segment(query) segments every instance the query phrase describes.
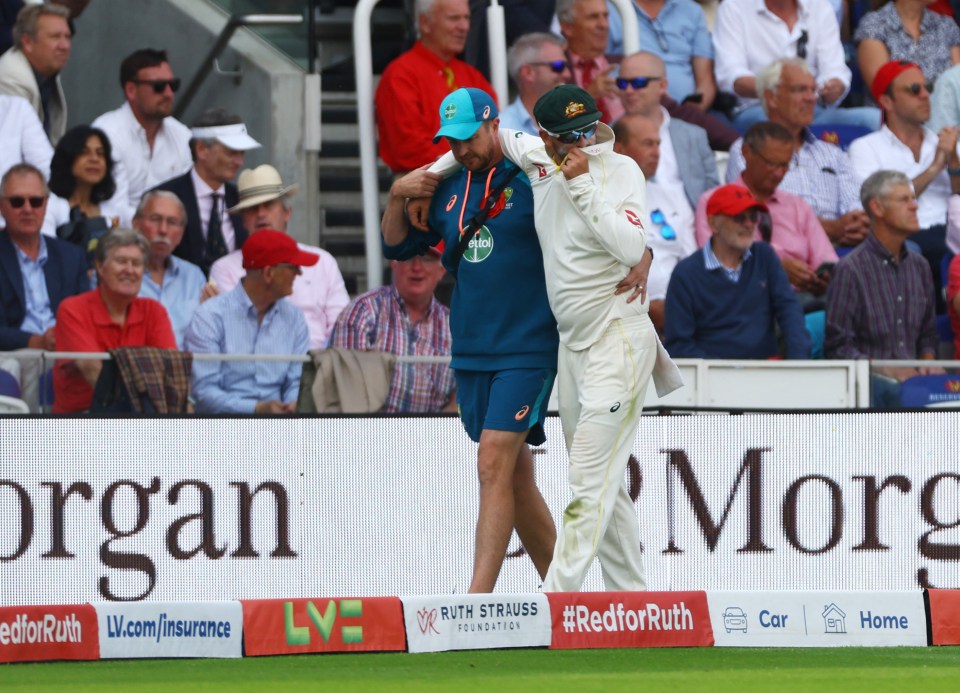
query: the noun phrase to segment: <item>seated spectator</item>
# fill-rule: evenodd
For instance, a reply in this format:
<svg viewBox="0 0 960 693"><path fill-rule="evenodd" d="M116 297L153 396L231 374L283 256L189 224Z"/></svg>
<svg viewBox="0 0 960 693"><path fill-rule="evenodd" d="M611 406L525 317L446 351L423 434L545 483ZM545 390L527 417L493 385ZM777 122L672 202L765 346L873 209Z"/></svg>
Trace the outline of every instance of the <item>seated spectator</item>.
<svg viewBox="0 0 960 693"><path fill-rule="evenodd" d="M350 300L337 262L329 252L316 247L298 243L299 250L319 256L318 262L302 268L288 301L302 311L310 334L310 349L323 349L335 321ZM287 233L291 214L286 200L297 191L298 185L285 186L278 171L274 167L265 164L256 168L243 171L239 179L239 202L229 212L240 216L245 231L251 234L263 228ZM238 250L223 257L215 263L210 272L212 282L220 292L232 291L244 275L243 253Z"/></svg>
<svg viewBox="0 0 960 693"><path fill-rule="evenodd" d="M960 359L960 255L955 255L951 260L948 267L948 276L946 282L946 301L948 313L954 338L954 359ZM950 198L948 205L948 228L956 230L955 227L960 226L960 195L953 194Z"/></svg>
<svg viewBox="0 0 960 693"><path fill-rule="evenodd" d="M755 240L763 240L772 245L801 301L808 309L820 304L830 278L830 271L838 259L837 253L812 209L802 198L782 191L778 187L790 165L794 143L793 135L781 125L769 122L762 122L751 126L744 138L742 149L745 160L745 167L741 175L733 183L748 188L752 196L765 205L756 229ZM710 192L700 198L696 212L696 234L698 244L705 245L715 234L709 224L707 208Z"/></svg>
<svg viewBox="0 0 960 693"><path fill-rule="evenodd" d="M632 4L639 30L640 46L660 57L664 62L670 97L679 102L687 101L704 112L711 110L717 90L714 74L714 54L711 36L707 26L704 12L699 3L692 0L633 0ZM611 8L609 15L609 31L608 54L624 55L622 41L622 19L619 12Z"/></svg>
<svg viewBox="0 0 960 693"><path fill-rule="evenodd" d="M415 10L419 31L419 39L412 48L391 62L384 71L377 88L375 97L380 156L389 168L396 173L409 171L431 162L450 149L444 140L434 143L433 137L440 125L438 110L440 103L451 92L462 87L474 87L482 89L496 99L493 87L477 69L456 58L464 49L470 26L469 0L415 0Z"/></svg>
<svg viewBox="0 0 960 693"><path fill-rule="evenodd" d="M883 110L885 122L880 131L855 140L848 149L859 181L864 181L874 172L885 169L900 171L910 178L919 203L918 212L920 231L911 235L911 240L919 246L930 265L936 288L941 286L940 267L948 246L955 253L960 253L960 236L948 238L946 234L947 201L951 193L960 192L960 159L957 154L958 126L945 126L937 134L924 127L930 116L930 97L922 71L914 64L891 60L879 70L871 86L874 98Z"/></svg>
<svg viewBox="0 0 960 693"><path fill-rule="evenodd" d="M110 141L102 131L88 126L78 126L68 131L57 144L51 164L50 189L51 193L43 230L46 235L53 235L78 245L87 251L89 267L93 266L93 254L96 241L110 229L129 222L125 201L117 201Z"/></svg>
<svg viewBox="0 0 960 693"><path fill-rule="evenodd" d="M400 356L451 356L451 335L449 323L449 309L434 298L434 290L445 272L440 262L442 247L432 247L427 253L404 261L392 260L390 264L393 280L391 285L372 290L356 298L340 315L331 333L328 346L354 350L386 352ZM457 410L453 371L447 364L398 363L395 367L387 400L382 412L426 413Z"/></svg>
<svg viewBox="0 0 960 693"><path fill-rule="evenodd" d="M930 0L891 0L875 11L868 12L860 19L853 37L857 48L857 61L865 84L871 84L878 71L883 65L892 60L904 61L917 64L927 78L933 82L952 65L960 62L960 29L952 19L929 10Z"/></svg>
<svg viewBox="0 0 960 693"><path fill-rule="evenodd" d="M17 163L29 163L41 171L45 179L49 178L50 162L53 155L53 149L36 114L25 99L18 96L0 95L0 154L0 171L5 172Z"/></svg>
<svg viewBox="0 0 960 693"><path fill-rule="evenodd" d="M64 299L88 290L89 286L83 250L69 243L41 235L41 229L47 205L48 191L41 171L30 164L20 163L8 170L0 181L0 211L7 226L0 237L0 350L40 349L54 351L57 345L54 328L58 308ZM38 380L41 374L39 361L5 359L0 366L20 379L21 397L35 412L40 402Z"/></svg>
<svg viewBox="0 0 960 693"><path fill-rule="evenodd" d="M608 11L606 0L557 0L556 11L561 31L568 43L568 58L571 65L573 82L587 91L595 100L602 114L601 120L610 125L625 112L620 102L614 74L616 66L610 63L605 54L609 35Z"/></svg>
<svg viewBox="0 0 960 693"><path fill-rule="evenodd" d="M309 351L309 336L307 326L301 311L285 300L302 268L316 264L319 256L300 250L293 239L280 231L266 229L254 232L243 246L243 266L247 274L236 287L203 303L194 314L186 332L185 349L196 354L300 355ZM268 361L203 361L195 359L193 363L193 393L198 413L238 413L281 414L295 411L302 369L302 362Z"/></svg>
<svg viewBox="0 0 960 693"><path fill-rule="evenodd" d="M918 202L910 178L898 171L880 170L870 175L862 186L861 195L863 206L871 220L871 232L860 245L841 260L835 271L827 297L825 351L826 358L847 359L932 360L936 358L938 339L935 323L932 276L928 265L921 256L907 250L905 240L919 231ZM899 383L914 375L937 372L934 368L897 367L893 368L874 368L871 380L871 406L885 408L900 406Z"/></svg>
<svg viewBox="0 0 960 693"><path fill-rule="evenodd" d="M775 254L768 244L754 240L759 214L767 209L746 188L736 185L725 185L708 194L706 205L707 220L712 236L702 249L680 262L672 274L667 292L665 318L665 346L672 357L751 359L769 359L779 356L777 326L782 334L787 359L806 359L811 348L804 324L803 311Z"/></svg>
<svg viewBox="0 0 960 693"><path fill-rule="evenodd" d="M742 132L764 118L756 83L758 72L778 58L797 57L806 60L817 83L818 103L813 122L818 124L855 125L875 129L879 126L879 112L872 108L837 108L851 86L851 72L846 63L837 20L827 0L762 0L724 0L719 7L713 38L716 56L716 75L719 89L735 93L740 101L733 118L734 124Z"/></svg>
<svg viewBox="0 0 960 693"><path fill-rule="evenodd" d="M931 97L931 115L926 127L934 132L938 132L945 126L960 126L960 65L955 65L942 73L935 83Z"/></svg>
<svg viewBox="0 0 960 693"><path fill-rule="evenodd" d="M177 346L166 310L158 301L138 297L148 250L147 240L135 230L119 227L102 237L97 245L95 263L98 288L63 300L57 313L56 332L57 351L97 353L124 346L150 346L175 350ZM94 389L104 362L95 359L57 360L54 369L54 413L74 413L89 410L92 401Z"/></svg>
<svg viewBox="0 0 960 693"><path fill-rule="evenodd" d="M719 184L715 157L708 142L706 131L698 126L673 118L662 104L662 97L666 94L668 87L663 61L655 54L642 51L623 58L620 68L620 76L616 79L625 113L646 117L657 124L661 143L659 164L657 169L659 185L684 194L691 211L705 191Z"/></svg>
<svg viewBox="0 0 960 693"><path fill-rule="evenodd" d="M233 183L244 162L245 152L262 146L249 135L240 118L221 109L211 109L201 114L193 123L190 142L194 164L188 173L160 184L155 188L172 192L179 197L187 212L187 224L183 240L174 252L177 256L198 265L207 275L213 262L230 252L241 248L247 236L238 216L226 214L227 208L235 206L238 201L237 188Z"/></svg>
<svg viewBox="0 0 960 693"><path fill-rule="evenodd" d="M173 250L179 243L183 235L186 222L186 212L178 197L167 191L154 190L144 194L133 220L133 227L145 237L149 244L149 251L139 296L159 301L166 309L179 348L183 348L185 331L196 309L202 301L216 294L216 289L209 285L199 267L173 255Z"/></svg>
<svg viewBox="0 0 960 693"><path fill-rule="evenodd" d="M806 62L797 58L786 58L774 61L757 75L757 87L768 120L784 126L794 137L794 152L790 166L778 187L783 191L803 198L813 209L832 242L837 245L856 246L865 236L869 227L866 215L860 207L859 188L848 154L839 147L819 139L808 130L813 120L816 103L816 83ZM741 149L742 139L731 147L726 170L726 182L736 180L743 170L744 158Z"/></svg>
<svg viewBox="0 0 960 693"><path fill-rule="evenodd" d="M656 176L661 158L660 128L653 120L637 115L627 114L614 124L615 141L614 150L635 160L646 178L646 201L651 224L647 236L647 243L654 254L646 285L646 293L649 304L649 315L659 334L663 335L664 304L670 276L679 261L695 252L697 248L694 231L694 217L693 208L681 189L662 185Z"/></svg>
<svg viewBox="0 0 960 693"><path fill-rule="evenodd" d="M532 115L534 105L540 97L555 86L568 82L571 77L570 67L565 54L565 42L551 33L532 33L520 37L509 49L507 59L509 73L518 90L518 97L500 113L500 126L504 128L523 131L536 136L539 130Z"/></svg>
<svg viewBox="0 0 960 693"><path fill-rule="evenodd" d="M189 128L172 116L176 91L180 85L180 79L175 77L164 50L142 49L129 54L120 64L120 82L126 102L118 109L101 114L91 125L106 132L112 143L119 192L130 210L134 210L140 203L143 193L166 181L189 171L192 165L190 146L191 133Z"/></svg>
<svg viewBox="0 0 960 693"><path fill-rule="evenodd" d="M67 118L67 106L59 75L70 57L72 32L68 23L70 10L57 4L45 3L28 5L18 13L13 32L14 47L5 52L0 58L0 94L24 97L28 101L40 120L51 142L55 145L66 130Z"/></svg>

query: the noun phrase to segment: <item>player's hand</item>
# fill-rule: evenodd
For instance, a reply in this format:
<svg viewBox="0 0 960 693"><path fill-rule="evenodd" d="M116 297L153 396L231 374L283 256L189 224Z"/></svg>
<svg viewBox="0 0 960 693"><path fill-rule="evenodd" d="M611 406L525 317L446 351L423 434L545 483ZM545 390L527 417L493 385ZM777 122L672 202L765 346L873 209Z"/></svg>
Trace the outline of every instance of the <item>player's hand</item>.
<svg viewBox="0 0 960 693"><path fill-rule="evenodd" d="M404 198L428 198L432 196L441 179L440 175L427 170L431 164L427 164L408 173L395 181L391 187L391 195Z"/></svg>
<svg viewBox="0 0 960 693"><path fill-rule="evenodd" d="M566 155L561 165L561 169L566 179L570 180L578 176L589 172L589 157L579 148L573 145Z"/></svg>
<svg viewBox="0 0 960 693"><path fill-rule="evenodd" d="M430 203L432 198L426 197L409 199L405 208L410 225L419 230L424 232L428 230L428 220Z"/></svg>
<svg viewBox="0 0 960 693"><path fill-rule="evenodd" d="M639 263L630 269L629 273L615 286L615 295L619 295L629 291L633 293L627 299L627 303L631 303L639 298L642 302L646 300L647 290L647 281L652 261L652 252L646 251Z"/></svg>

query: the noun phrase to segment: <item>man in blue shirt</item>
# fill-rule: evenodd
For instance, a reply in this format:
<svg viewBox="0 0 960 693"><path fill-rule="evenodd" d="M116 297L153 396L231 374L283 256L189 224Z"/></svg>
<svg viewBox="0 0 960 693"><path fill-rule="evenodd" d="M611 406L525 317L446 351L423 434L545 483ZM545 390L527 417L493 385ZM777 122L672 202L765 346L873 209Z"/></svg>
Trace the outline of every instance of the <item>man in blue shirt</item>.
<svg viewBox="0 0 960 693"><path fill-rule="evenodd" d="M203 303L197 310L186 332L185 349L195 353L274 355L299 355L308 353L309 337L305 320L300 310L285 300L303 266L312 266L319 260L317 255L300 250L293 238L279 231L265 229L253 233L243 245L243 266L247 274L234 289ZM268 361L204 361L195 359L193 363L193 394L198 412L275 414L294 413L302 368L302 362Z"/></svg>
<svg viewBox="0 0 960 693"><path fill-rule="evenodd" d="M200 302L216 293L212 286L208 286L202 271L199 267L172 254L182 238L186 223L186 213L183 204L175 194L167 191L155 190L145 194L139 204L132 223L149 241L150 248L139 296L159 301L166 308L179 348L183 348L185 330Z"/></svg>
<svg viewBox="0 0 960 693"><path fill-rule="evenodd" d="M779 355L775 325L779 326L785 343L787 359L809 358L810 342L805 326L803 312L780 261L769 244L753 240L759 212L768 210L744 186L726 185L714 191L706 206L712 237L702 250L681 261L674 269L667 292L664 330L666 347L672 357L750 359L766 359Z"/></svg>
<svg viewBox="0 0 960 693"><path fill-rule="evenodd" d="M556 323L548 303L541 250L534 224L532 194L529 179L504 157L498 137L499 120L496 105L482 89L458 89L445 98L440 107L441 126L436 139L446 138L463 171L437 184L438 176L420 169L394 183L382 224L386 257L403 260L418 255L444 241L443 265L457 276L451 303L452 363L456 379L458 408L469 437L478 443L478 475L480 483L480 506L471 592L492 592L503 563L511 533L515 529L542 578L548 569L556 537L554 522L535 482L532 456L527 444L545 443L543 424L557 366L558 338ZM410 229L405 209L407 199L433 195L427 233ZM488 199L506 180L506 184L476 234L466 227ZM460 258L458 247L463 232L471 237Z"/></svg>

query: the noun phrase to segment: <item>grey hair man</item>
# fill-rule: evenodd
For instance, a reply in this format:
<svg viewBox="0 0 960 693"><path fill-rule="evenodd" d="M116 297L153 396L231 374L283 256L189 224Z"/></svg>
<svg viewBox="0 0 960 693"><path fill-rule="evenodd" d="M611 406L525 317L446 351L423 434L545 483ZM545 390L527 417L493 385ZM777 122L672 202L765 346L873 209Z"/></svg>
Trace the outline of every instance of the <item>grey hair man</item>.
<svg viewBox="0 0 960 693"><path fill-rule="evenodd" d="M841 259L836 268L828 290L824 350L826 358L847 359L932 360L936 358L938 339L935 324L934 283L929 266L923 256L908 250L904 242L919 231L918 202L911 179L899 171L881 170L869 176L861 186L861 201L871 223L870 233L859 246ZM871 380L871 406L884 408L900 406L899 383L915 375L941 371L935 368L894 367L873 369Z"/></svg>
<svg viewBox="0 0 960 693"><path fill-rule="evenodd" d="M553 34L542 32L524 34L512 45L508 52L508 71L518 90L518 96L501 114L500 127L527 132L533 136L539 132L532 115L534 105L541 96L554 87L570 81L571 77L570 67L565 52L566 42Z"/></svg>
<svg viewBox="0 0 960 693"><path fill-rule="evenodd" d="M809 129L814 119L817 101L816 80L806 61L798 57L774 60L757 74L757 90L767 119L784 126L794 138L794 154L789 168L780 185L780 189L803 198L813 209L832 242L837 245L854 246L864 239L869 228L868 220L860 205L857 179L849 155L840 147L817 138ZM732 183L742 172L745 164L741 138L731 147L725 180Z"/></svg>
<svg viewBox="0 0 960 693"><path fill-rule="evenodd" d="M72 34L69 24L70 10L60 5L46 3L26 5L19 12L13 30L14 46L0 57L0 93L23 97L29 102L38 115L51 142L55 144L65 132L67 121L67 106L59 75L70 57Z"/></svg>

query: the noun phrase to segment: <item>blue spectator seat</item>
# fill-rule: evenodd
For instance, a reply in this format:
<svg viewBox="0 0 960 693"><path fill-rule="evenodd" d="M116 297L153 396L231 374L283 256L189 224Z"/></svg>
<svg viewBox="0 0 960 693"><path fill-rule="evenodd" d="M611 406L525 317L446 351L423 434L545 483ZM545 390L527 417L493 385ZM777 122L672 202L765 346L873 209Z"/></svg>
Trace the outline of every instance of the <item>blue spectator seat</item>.
<svg viewBox="0 0 960 693"><path fill-rule="evenodd" d="M812 134L819 139L839 146L846 151L852 141L875 131L866 127L855 125L812 125L808 127Z"/></svg>
<svg viewBox="0 0 960 693"><path fill-rule="evenodd" d="M954 402L956 406L960 407L960 375L954 374L935 374L931 375L920 375L909 378L902 382L900 388L900 396L902 407L913 408L933 406L952 406L949 402Z"/></svg>
<svg viewBox="0 0 960 693"><path fill-rule="evenodd" d="M0 369L0 396L5 396L19 399L21 395L21 392L18 380L13 375L7 371Z"/></svg>

